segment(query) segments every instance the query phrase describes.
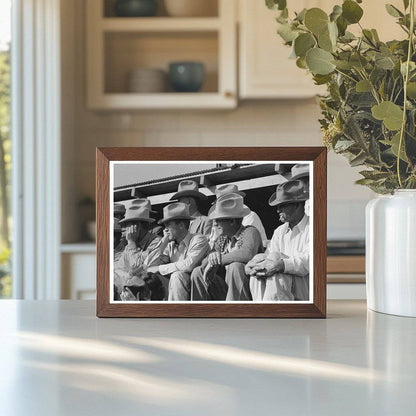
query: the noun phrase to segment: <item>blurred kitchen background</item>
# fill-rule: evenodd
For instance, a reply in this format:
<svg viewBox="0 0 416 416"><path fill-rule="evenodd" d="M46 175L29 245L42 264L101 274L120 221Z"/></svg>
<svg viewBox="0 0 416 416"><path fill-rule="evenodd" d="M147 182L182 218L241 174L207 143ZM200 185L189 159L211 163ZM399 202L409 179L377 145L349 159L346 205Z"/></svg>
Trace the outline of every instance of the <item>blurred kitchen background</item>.
<svg viewBox="0 0 416 416"><path fill-rule="evenodd" d="M289 58L290 52L276 33L275 13L267 9L263 0L89 0L63 0L59 2L60 41L54 50L59 52L60 98L58 157L60 178L52 188L59 208L56 215L61 224L59 231L54 231L59 241L54 275L61 273L53 291L64 298L86 299L95 297L95 248L91 224L95 214L95 147L115 146L322 146L322 136L318 121L320 114L315 95L324 92ZM354 185L358 173L342 158L330 152L328 160L328 236L330 249L328 294L330 298L365 298L363 243L365 233L364 214L365 205L373 195L366 187ZM365 11L364 26L380 28L388 12L374 1L364 1L363 7ZM336 2L332 0L292 0L287 3L292 11L315 5L329 11ZM383 30L381 38L392 35ZM138 12L142 17L130 17ZM191 60L195 65L183 65Z"/></svg>

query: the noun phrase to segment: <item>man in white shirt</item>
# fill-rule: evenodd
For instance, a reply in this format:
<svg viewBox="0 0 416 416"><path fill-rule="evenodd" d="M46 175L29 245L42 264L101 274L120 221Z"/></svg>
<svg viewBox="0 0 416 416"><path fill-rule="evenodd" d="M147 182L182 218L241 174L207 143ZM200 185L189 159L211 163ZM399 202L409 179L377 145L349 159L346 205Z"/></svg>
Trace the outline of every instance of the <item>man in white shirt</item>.
<svg viewBox="0 0 416 416"><path fill-rule="evenodd" d="M291 179L289 180L300 180L302 183L304 187L305 192L309 192L310 181L309 180L309 174L310 176L309 169L310 169L308 164L295 164L291 169ZM309 208L310 204L309 203L309 199L305 201L305 214L309 216L310 216Z"/></svg>
<svg viewBox="0 0 416 416"><path fill-rule="evenodd" d="M207 238L201 234L192 234L188 231L190 222L194 218L189 215L189 206L184 203L178 202L165 206L163 212L163 219L158 222L165 225L165 233L160 246L160 265L147 268L147 271L153 273L159 273L163 284L168 283L168 300L173 301L185 301L190 300L191 294L191 274L195 267L199 266L208 253L210 248Z"/></svg>
<svg viewBox="0 0 416 416"><path fill-rule="evenodd" d="M275 230L267 253L255 256L246 266L246 273L250 275L250 288L254 301L272 301L309 300L309 218L304 212L305 201L309 198L309 194L305 191L302 181L294 180L278 185L276 191L269 200L269 205L276 206L280 221L284 223Z"/></svg>

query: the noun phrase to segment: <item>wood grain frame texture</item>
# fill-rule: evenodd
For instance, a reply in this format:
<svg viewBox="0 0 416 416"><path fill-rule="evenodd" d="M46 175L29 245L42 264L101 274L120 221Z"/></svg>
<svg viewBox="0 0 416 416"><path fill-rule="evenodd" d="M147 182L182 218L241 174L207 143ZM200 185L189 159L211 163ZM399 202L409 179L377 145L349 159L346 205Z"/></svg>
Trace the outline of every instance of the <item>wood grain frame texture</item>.
<svg viewBox="0 0 416 416"><path fill-rule="evenodd" d="M97 295L96 312L98 317L140 317L199 318L203 317L216 318L326 318L326 238L327 216L327 150L323 147L203 147L142 148L138 147L126 148L96 148L96 183L97 253ZM226 303L222 304L196 303L179 303L153 304L149 302L139 302L135 304L110 304L109 240L110 222L110 161L168 161L178 160L191 161L259 161L313 161L314 176L313 181L314 220L313 262L314 272L313 303L305 304L264 304L260 303L244 304Z"/></svg>

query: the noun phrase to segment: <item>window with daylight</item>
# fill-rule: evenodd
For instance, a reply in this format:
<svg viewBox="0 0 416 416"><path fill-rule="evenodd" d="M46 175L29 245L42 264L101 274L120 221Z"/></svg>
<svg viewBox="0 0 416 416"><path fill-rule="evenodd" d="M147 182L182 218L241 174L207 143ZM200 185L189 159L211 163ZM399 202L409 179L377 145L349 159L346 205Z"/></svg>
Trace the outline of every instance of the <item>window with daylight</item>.
<svg viewBox="0 0 416 416"><path fill-rule="evenodd" d="M11 73L10 69L11 23L11 0L0 0L0 298L8 298L12 296L11 255L11 246L10 229L11 225L10 204L11 151L10 120L10 85Z"/></svg>

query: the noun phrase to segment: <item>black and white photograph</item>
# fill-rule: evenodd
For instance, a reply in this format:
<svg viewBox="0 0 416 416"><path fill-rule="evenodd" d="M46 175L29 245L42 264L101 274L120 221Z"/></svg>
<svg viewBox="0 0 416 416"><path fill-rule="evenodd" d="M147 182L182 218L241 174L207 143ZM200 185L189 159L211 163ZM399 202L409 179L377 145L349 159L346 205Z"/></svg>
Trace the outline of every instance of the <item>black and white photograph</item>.
<svg viewBox="0 0 416 416"><path fill-rule="evenodd" d="M144 301L161 302L313 303L313 197L313 179L313 163L306 161L237 162L141 161L111 161L110 166L110 287L110 303L132 303Z"/></svg>

